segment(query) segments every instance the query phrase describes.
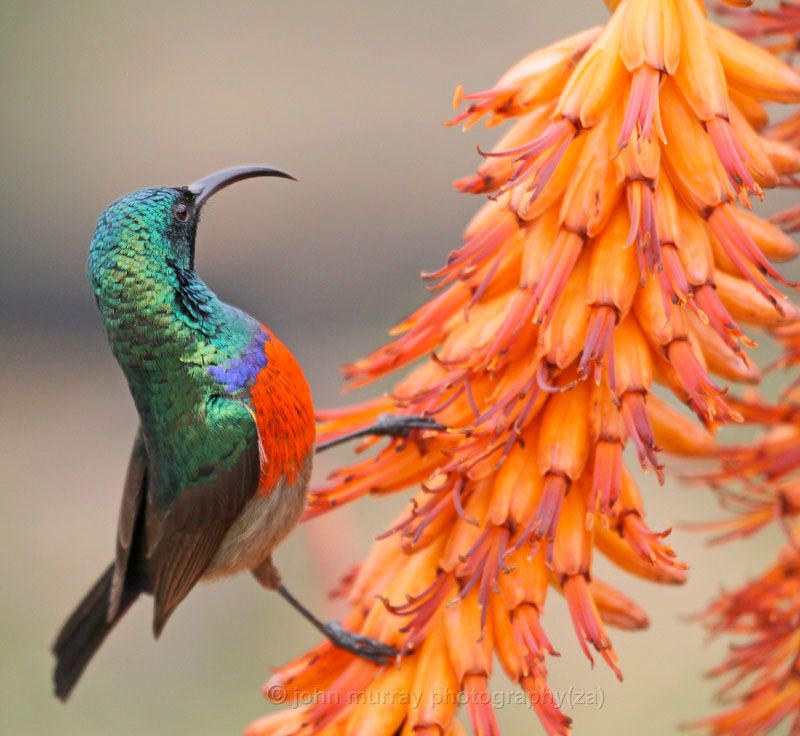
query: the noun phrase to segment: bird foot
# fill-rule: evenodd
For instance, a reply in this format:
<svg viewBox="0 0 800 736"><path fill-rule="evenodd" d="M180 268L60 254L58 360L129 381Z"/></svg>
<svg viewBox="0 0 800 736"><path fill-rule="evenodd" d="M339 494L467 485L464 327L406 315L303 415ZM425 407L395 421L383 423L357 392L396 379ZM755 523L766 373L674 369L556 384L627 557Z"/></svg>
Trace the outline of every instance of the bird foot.
<svg viewBox="0 0 800 736"><path fill-rule="evenodd" d="M339 623L335 621L324 623L324 632L328 638L335 646L362 658L380 665L389 664L398 654L396 649L375 639L354 633L346 629Z"/></svg>
<svg viewBox="0 0 800 736"><path fill-rule="evenodd" d="M349 441L369 436L408 437L412 430L446 431L446 427L429 416L382 414L374 424L366 428L341 436L317 446L316 451L321 452Z"/></svg>
<svg viewBox="0 0 800 736"><path fill-rule="evenodd" d="M425 430L444 431L446 427L435 420L431 417L427 416L409 415L401 416L390 414L382 414L373 426L369 429L370 433L378 435L406 437L411 431L416 429Z"/></svg>

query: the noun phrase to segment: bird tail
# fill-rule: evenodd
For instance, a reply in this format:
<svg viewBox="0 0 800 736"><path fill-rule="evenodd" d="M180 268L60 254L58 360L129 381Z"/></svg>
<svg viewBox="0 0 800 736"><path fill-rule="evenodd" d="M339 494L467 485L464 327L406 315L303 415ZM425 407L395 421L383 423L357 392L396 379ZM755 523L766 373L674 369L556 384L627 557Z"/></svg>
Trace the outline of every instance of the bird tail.
<svg viewBox="0 0 800 736"><path fill-rule="evenodd" d="M57 661L53 678L55 695L63 701L67 699L91 659L115 625L122 617L140 593L136 590L124 591L117 611L111 619L108 618L110 596L114 565L111 564L88 592L64 624L52 648Z"/></svg>

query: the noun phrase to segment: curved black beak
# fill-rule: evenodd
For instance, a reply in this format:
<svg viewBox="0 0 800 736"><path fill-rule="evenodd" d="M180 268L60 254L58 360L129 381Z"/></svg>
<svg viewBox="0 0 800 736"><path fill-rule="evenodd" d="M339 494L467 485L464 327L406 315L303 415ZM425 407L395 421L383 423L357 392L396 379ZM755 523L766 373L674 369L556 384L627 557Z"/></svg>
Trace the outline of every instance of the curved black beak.
<svg viewBox="0 0 800 736"><path fill-rule="evenodd" d="M272 168L256 165L243 165L228 168L211 174L188 185L187 189L195 195L195 207L199 208L208 198L225 187L242 180L255 177L279 177L293 180L297 180L288 173Z"/></svg>

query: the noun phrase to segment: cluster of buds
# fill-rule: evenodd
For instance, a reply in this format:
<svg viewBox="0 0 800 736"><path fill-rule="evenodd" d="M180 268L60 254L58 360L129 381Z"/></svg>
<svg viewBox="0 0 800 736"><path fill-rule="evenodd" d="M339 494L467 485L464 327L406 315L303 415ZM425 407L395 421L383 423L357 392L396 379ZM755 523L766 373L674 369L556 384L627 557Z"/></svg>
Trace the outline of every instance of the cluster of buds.
<svg viewBox="0 0 800 736"><path fill-rule="evenodd" d="M781 0L774 8L754 8L744 13L734 7L741 3L729 3L732 7L719 7L720 11L734 18L734 29L738 35L757 42L777 55L791 55L799 49L798 36L800 29L800 4L795 0ZM746 3L747 8L752 3Z"/></svg>
<svg viewBox="0 0 800 736"><path fill-rule="evenodd" d="M732 592L724 594L709 607L705 613L711 633L745 637L745 642L733 648L727 659L709 674L726 677L726 682L720 690L720 698L728 702L737 701L728 710L693 724L715 735L744 736L769 733L788 718L791 724L789 733L800 733L800 547L800 537L795 535L781 553L778 562L757 579Z"/></svg>
<svg viewBox="0 0 800 736"><path fill-rule="evenodd" d="M747 422L769 428L754 443L722 447L719 451L720 468L704 477L718 495L723 507L733 513L728 519L703 526L714 534L713 540L717 542L747 537L766 528L777 528L787 541L776 563L756 579L731 592L724 592L704 611L703 620L711 635L731 637L735 642L728 657L708 674L725 679L718 696L728 706L719 713L693 724L717 736L739 736L768 733L789 718L791 734L800 732L800 396L796 380L775 405L753 398L738 403L738 407ZM796 371L800 363L800 322L775 330L786 349L777 365Z"/></svg>
<svg viewBox="0 0 800 736"><path fill-rule="evenodd" d="M437 295L394 329L392 342L345 369L353 388L414 364L388 395L322 415L321 442L365 428L385 413L432 416L448 431L420 431L378 447L366 442L364 459L337 471L311 493L309 518L365 496L416 489L409 511L393 522L341 588L351 605L344 626L397 647L398 661L385 667L361 660L325 644L277 671L265 692L290 693L298 706L253 723L249 736L382 733L461 734L456 709L464 701L475 734L499 734L488 685L496 661L526 695L548 734L568 734L571 722L548 691L547 659L556 652L540 622L550 591L564 595L581 648L591 660L594 651L622 678L607 628L644 629L648 617L634 602L593 574L593 559L598 553L632 574L658 583L681 583L686 571L664 539L668 533L649 528L635 477L623 464L623 450L630 441L642 468L664 480L660 449L684 455L709 456L717 449L711 434L722 424L746 418L724 388L727 381L755 384L762 376L746 352L753 344L741 326L777 330L800 316L775 284L786 284L772 263L796 256L797 246L778 227L750 212L751 201L800 170L800 154L793 145L764 134L767 118L764 102L800 102L800 78L772 53L709 21L701 0L621 0L606 26L579 34L522 59L489 90L466 95L458 88L455 105L468 104L452 124L515 122L474 174L455 183L464 192L490 196L464 232L464 243L438 271L424 275ZM689 408L683 412L653 393L657 384Z"/></svg>
<svg viewBox="0 0 800 736"><path fill-rule="evenodd" d="M725 635L734 639L729 656L709 673L725 680L718 696L727 706L719 713L693 724L716 735L766 734L788 720L790 733L800 733L800 506L800 396L796 377L777 403L767 403L752 395L736 404L745 421L767 428L753 444L721 447L719 451L719 470L704 477L720 498L721 505L733 514L723 521L703 526L714 533L715 542L747 537L766 528L778 529L787 539L776 563L760 576L734 591L722 593L704 612L703 620L712 636ZM800 41L800 3L791 0L771 9L757 9L741 15L733 11L736 32L777 54L792 55ZM771 332L783 347L783 354L773 367L796 371L800 363L800 320L772 328ZM800 115L795 113L765 131L771 139L796 148L800 147ZM800 208L795 207L777 215L773 220L787 230L800 230ZM783 175L781 185L796 187L800 182L792 175Z"/></svg>
<svg viewBox="0 0 800 736"><path fill-rule="evenodd" d="M776 54L791 58L800 47L800 3L795 0L781 0L777 7L766 9L754 9L744 14L729 8L728 12L735 18L735 31L743 37L752 39ZM771 126L767 134L773 139L795 146L800 142L800 113L794 113L775 125ZM775 217L774 221L788 231L800 231L800 204L786 210ZM800 187L800 181L797 177L789 175L782 178L781 186Z"/></svg>

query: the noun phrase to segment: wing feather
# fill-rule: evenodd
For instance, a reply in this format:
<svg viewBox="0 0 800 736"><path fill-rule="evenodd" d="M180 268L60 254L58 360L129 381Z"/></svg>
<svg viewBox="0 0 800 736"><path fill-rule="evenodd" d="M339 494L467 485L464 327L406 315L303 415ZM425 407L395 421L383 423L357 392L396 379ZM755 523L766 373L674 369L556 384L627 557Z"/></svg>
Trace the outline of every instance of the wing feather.
<svg viewBox="0 0 800 736"><path fill-rule="evenodd" d="M109 600L108 617L111 621L118 612L126 581L135 531L140 514L147 484L147 472L148 458L143 434L141 426L137 432L132 449L125 480L118 522L116 552Z"/></svg>
<svg viewBox="0 0 800 736"><path fill-rule="evenodd" d="M158 636L169 617L207 568L229 528L241 513L247 501L255 495L259 480L260 464L257 431L249 410L238 400L220 399L228 404L224 409L224 421L216 421L213 415L207 419L212 433L209 442L235 446L235 450L222 457L209 475L206 470L187 480L187 485L176 494L166 509L160 507L153 493L149 493L147 508L148 555L151 583L155 601L153 625L154 634Z"/></svg>

